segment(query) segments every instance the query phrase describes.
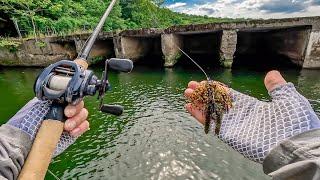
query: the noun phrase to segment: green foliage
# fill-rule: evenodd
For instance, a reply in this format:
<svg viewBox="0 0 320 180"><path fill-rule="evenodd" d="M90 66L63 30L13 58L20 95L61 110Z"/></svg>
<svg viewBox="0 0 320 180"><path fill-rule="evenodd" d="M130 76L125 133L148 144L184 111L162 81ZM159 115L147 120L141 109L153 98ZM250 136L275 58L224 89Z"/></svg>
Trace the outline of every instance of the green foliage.
<svg viewBox="0 0 320 180"><path fill-rule="evenodd" d="M31 35L35 36L41 34L56 34L60 35L67 34L74 32L88 31L94 29L111 0L26 0L0 0L0 10L11 18L16 18L21 29ZM107 21L104 27L104 31L109 31L121 29L152 28L163 28L174 25L229 21L233 21L233 20L190 15L172 12L171 10L161 7L165 0L118 0Z"/></svg>
<svg viewBox="0 0 320 180"><path fill-rule="evenodd" d="M102 62L107 58L103 56L95 56L97 57L93 57L90 61L91 64L96 64L100 62Z"/></svg>
<svg viewBox="0 0 320 180"><path fill-rule="evenodd" d="M0 41L0 47L3 48L9 49L10 52L15 52L19 49L18 48L21 44L21 42L20 41L12 40L4 38L1 38Z"/></svg>

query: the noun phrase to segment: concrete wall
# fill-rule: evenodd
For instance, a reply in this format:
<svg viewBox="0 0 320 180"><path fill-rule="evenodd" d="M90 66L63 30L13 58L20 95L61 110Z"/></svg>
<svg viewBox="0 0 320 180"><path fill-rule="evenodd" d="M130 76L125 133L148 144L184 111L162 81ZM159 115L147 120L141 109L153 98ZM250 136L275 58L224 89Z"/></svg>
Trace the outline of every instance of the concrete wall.
<svg viewBox="0 0 320 180"><path fill-rule="evenodd" d="M75 45L73 41L69 42L51 42L47 39L37 42L34 40L27 40L19 47L17 51L11 51L5 48L0 48L0 65L9 66L45 66L63 59L73 59L76 55L76 49Z"/></svg>

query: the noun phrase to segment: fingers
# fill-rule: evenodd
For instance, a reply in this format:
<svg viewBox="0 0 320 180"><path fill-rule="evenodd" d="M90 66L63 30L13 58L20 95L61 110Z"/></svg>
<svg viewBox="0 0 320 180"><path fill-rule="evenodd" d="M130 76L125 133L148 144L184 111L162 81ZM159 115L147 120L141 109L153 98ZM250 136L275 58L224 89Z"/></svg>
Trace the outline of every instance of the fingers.
<svg viewBox="0 0 320 180"><path fill-rule="evenodd" d="M65 123L64 129L67 131L71 132L73 130L78 126L84 122L84 120L85 122L88 116L88 112L87 109L83 108L82 108L79 113L72 117L68 119Z"/></svg>
<svg viewBox="0 0 320 180"><path fill-rule="evenodd" d="M197 108L193 107L194 106L190 103L189 103L185 105L186 110L202 124L204 124L205 120L205 117L203 111L202 111ZM188 84L188 88L185 90L184 95L187 99L188 98L192 95L194 91L200 84L199 82L194 81L190 81Z"/></svg>
<svg viewBox="0 0 320 180"><path fill-rule="evenodd" d="M194 81L190 81L188 84L188 88L195 90L200 84L199 82Z"/></svg>
<svg viewBox="0 0 320 180"><path fill-rule="evenodd" d="M186 98L190 98L194 91L193 89L189 88L185 90L184 95Z"/></svg>
<svg viewBox="0 0 320 180"><path fill-rule="evenodd" d="M77 127L70 132L70 135L74 137L77 137L81 135L87 131L89 130L89 122L86 120L84 121Z"/></svg>
<svg viewBox="0 0 320 180"><path fill-rule="evenodd" d="M285 79L284 79L280 73L280 72L274 70L269 72L268 72L264 80L264 83L266 88L269 92L271 91L275 88L280 85L282 85L287 83Z"/></svg>
<svg viewBox="0 0 320 180"><path fill-rule="evenodd" d="M190 114L202 124L204 125L205 121L205 116L204 111L201 110L195 107L190 103L189 103L185 105L185 107Z"/></svg>
<svg viewBox="0 0 320 180"><path fill-rule="evenodd" d="M201 84L200 83L195 81L190 81L188 84L188 88L185 90L184 95L186 98L189 98L197 87Z"/></svg>
<svg viewBox="0 0 320 180"><path fill-rule="evenodd" d="M84 108L84 102L82 101L76 105L69 105L65 108L64 112L66 117L68 117L67 121L66 121L64 126L64 130L69 132L71 136L76 137L81 135L89 129L89 122L87 121L88 115L88 110Z"/></svg>
<svg viewBox="0 0 320 180"><path fill-rule="evenodd" d="M71 117L75 116L77 114L82 110L84 106L84 102L82 101L76 105L69 105L65 108L64 112L66 117L70 118Z"/></svg>

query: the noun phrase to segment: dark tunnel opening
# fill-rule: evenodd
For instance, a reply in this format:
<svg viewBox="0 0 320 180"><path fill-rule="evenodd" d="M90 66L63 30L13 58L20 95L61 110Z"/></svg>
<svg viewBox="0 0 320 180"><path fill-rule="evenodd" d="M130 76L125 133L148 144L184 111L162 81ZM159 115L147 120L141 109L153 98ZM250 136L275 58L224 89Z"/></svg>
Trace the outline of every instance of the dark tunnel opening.
<svg viewBox="0 0 320 180"><path fill-rule="evenodd" d="M299 69L303 66L306 50L308 43L311 30L312 26L299 26L295 27L290 27L269 29L247 30L237 32L238 37L237 44L237 49L234 56L233 68L244 67L250 69L262 69L266 70L277 69L296 68Z"/></svg>
<svg viewBox="0 0 320 180"><path fill-rule="evenodd" d="M139 37L139 40L142 41L142 42L144 49L143 55L135 64L153 67L161 67L164 65L164 61L163 56L161 45L161 36L152 36L150 37Z"/></svg>
<svg viewBox="0 0 320 180"><path fill-rule="evenodd" d="M89 60L92 65L103 65L104 67L105 60L109 58L115 57L115 55L113 39L99 39L98 41L97 39L93 46L89 56Z"/></svg>
<svg viewBox="0 0 320 180"><path fill-rule="evenodd" d="M182 34L181 35L183 39L183 47L181 47L188 55L202 67L205 68L212 68L220 66L220 50L222 35L222 31L214 31L216 32L194 33L190 34L186 33ZM187 56L183 55L182 56L176 65L177 66L189 67L193 67L197 68Z"/></svg>

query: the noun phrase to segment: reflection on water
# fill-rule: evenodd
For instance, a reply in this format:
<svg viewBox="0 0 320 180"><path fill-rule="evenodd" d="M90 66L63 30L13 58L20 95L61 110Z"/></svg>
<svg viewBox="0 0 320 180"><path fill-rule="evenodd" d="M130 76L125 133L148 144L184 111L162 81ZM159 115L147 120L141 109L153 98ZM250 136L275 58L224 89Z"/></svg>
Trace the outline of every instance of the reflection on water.
<svg viewBox="0 0 320 180"><path fill-rule="evenodd" d="M107 95L105 99L105 103L117 103L126 106L125 114L119 118L97 112L98 100L94 97L86 98L86 106L90 112L91 130L82 137L62 155L55 159L50 168L55 174L63 179L69 179L73 178L84 179L90 178L95 179L269 179L263 174L261 165L248 161L211 135L205 135L201 126L185 112L184 107L185 101L182 94L189 80L200 80L204 79L203 75L196 70L178 69L163 69L137 68L130 74L112 73L110 77L113 88ZM40 69L16 69L0 69L0 118L3 124L29 99L33 96L32 88L34 80ZM211 77L224 82L234 88L264 100L268 100L269 98L263 84L264 73L241 70L234 71L221 69L211 70ZM290 81L296 84L299 90L310 99L317 112L320 113L320 89L319 71L302 70L301 72L293 71L283 71L284 76ZM95 68L96 73L100 74L103 68ZM47 179L53 179L51 175L47 175Z"/></svg>

